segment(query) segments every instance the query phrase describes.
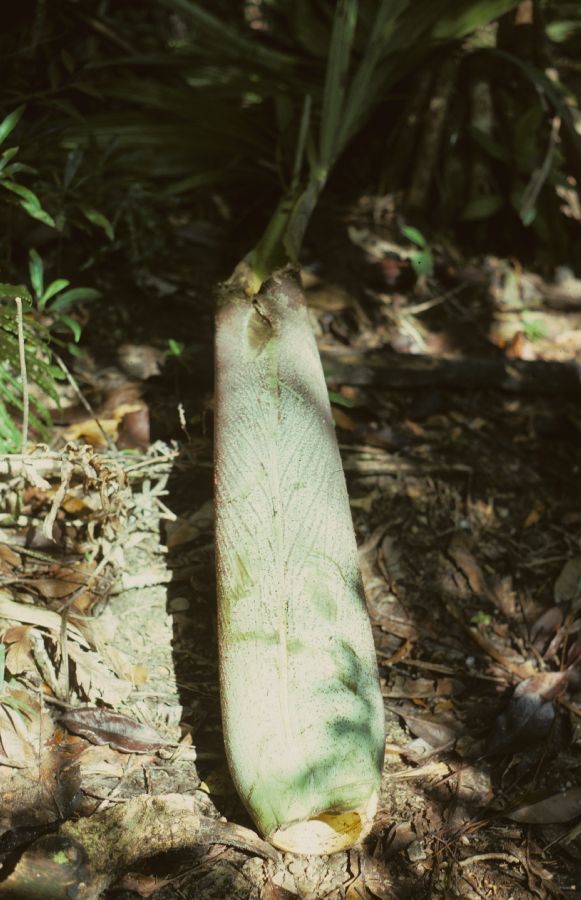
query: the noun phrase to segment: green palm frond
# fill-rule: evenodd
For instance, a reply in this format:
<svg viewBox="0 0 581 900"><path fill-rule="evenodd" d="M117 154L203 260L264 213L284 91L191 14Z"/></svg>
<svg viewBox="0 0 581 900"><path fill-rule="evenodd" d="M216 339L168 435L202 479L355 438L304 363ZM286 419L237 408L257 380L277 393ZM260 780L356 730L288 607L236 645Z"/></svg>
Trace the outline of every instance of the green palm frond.
<svg viewBox="0 0 581 900"><path fill-rule="evenodd" d="M225 169L227 179L256 186L275 172L290 183L305 96L312 100L311 131L318 136L317 165L329 168L392 86L436 47L459 39L517 4L514 0L474 0L459 7L455 0L434 0L418 4L417 0L351 0L304 2L293 0L266 0L262 27L254 29L244 17L245 3L229 4L231 15L225 18L221 6L186 0L163 0L157 5L174 12L183 24L180 39L162 41L157 49L135 48L134 54L97 56L75 74L74 87L88 86L98 98L86 114L69 117L62 132L66 146L95 140L100 147L114 143L116 165L122 160L148 177L183 180L195 174L192 184L212 183L216 169ZM50 127L51 139L55 133L53 117Z"/></svg>

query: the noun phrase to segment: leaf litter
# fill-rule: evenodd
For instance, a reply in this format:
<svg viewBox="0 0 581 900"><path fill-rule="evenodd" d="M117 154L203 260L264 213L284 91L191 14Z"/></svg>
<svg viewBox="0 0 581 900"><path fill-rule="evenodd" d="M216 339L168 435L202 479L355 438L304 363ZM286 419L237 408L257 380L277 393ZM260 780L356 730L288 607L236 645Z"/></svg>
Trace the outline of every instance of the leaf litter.
<svg viewBox="0 0 581 900"><path fill-rule="evenodd" d="M492 883L499 897L553 896L557 885L570 890L581 862L579 792L576 781L581 749L578 583L581 517L569 474L576 460L572 444L547 442L535 422L551 413L555 401L482 392L350 389L338 384L331 389L357 398L336 424L344 458L386 704L387 748L383 790L374 828L363 848L327 860L265 859L234 844L234 832L223 831L221 851L198 845L193 858L133 873L125 889L170 900L186 889L208 898L221 877L230 897L423 897L484 895ZM59 451L42 448L0 467L0 632L5 651L5 680L0 699L0 788L3 796L1 850L6 855L31 827L55 827L64 819L96 817L132 799L180 793L191 796L203 816L251 825L226 779L219 723L212 580L211 443L204 429L204 395L186 398L190 443L159 442L133 453L70 443ZM326 324L345 312L344 288L339 303L319 285L314 314L327 350L339 341ZM360 348L378 345L371 318L355 308L341 334ZM120 439L124 397L109 403L110 437ZM52 540L47 541L45 523L52 514Z"/></svg>

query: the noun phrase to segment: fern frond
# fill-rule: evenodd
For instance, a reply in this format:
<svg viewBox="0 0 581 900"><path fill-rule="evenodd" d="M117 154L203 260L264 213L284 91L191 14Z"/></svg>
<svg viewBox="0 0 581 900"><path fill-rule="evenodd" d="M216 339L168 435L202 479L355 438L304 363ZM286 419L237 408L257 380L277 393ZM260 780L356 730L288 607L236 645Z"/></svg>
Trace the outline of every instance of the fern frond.
<svg viewBox="0 0 581 900"><path fill-rule="evenodd" d="M0 300L0 453L16 452L20 447L21 435L15 420L23 408L23 390L20 366L15 304L9 295L8 286L3 285ZM46 439L50 431L52 420L45 401L39 394L39 390L45 395L58 402L55 371L51 365L47 330L31 317L27 315L24 322L25 353L29 385L32 389L29 398L33 410L30 415L30 423L39 439Z"/></svg>

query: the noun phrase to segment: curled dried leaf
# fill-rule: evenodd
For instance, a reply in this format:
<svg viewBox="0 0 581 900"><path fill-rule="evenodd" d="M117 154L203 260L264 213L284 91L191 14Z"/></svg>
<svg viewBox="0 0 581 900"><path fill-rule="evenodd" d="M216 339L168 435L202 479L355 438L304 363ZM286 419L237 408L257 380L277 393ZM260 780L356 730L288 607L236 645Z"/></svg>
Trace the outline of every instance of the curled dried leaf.
<svg viewBox="0 0 581 900"><path fill-rule="evenodd" d="M114 749L127 753L144 753L165 746L170 743L163 738L151 727L138 722L122 714L99 708L83 707L69 711L60 717L59 721L71 732L82 737L95 744L108 744Z"/></svg>

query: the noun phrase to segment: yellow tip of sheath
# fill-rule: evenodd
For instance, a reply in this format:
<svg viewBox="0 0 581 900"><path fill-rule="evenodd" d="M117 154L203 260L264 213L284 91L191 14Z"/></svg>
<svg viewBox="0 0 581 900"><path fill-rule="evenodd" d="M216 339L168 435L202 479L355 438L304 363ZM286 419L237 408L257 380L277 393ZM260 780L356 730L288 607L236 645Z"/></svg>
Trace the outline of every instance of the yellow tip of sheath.
<svg viewBox="0 0 581 900"><path fill-rule="evenodd" d="M375 792L366 805L356 810L337 813L326 812L305 821L297 822L279 829L269 837L270 842L282 851L305 855L329 855L349 848L365 837L371 828L377 807L378 798Z"/></svg>

